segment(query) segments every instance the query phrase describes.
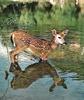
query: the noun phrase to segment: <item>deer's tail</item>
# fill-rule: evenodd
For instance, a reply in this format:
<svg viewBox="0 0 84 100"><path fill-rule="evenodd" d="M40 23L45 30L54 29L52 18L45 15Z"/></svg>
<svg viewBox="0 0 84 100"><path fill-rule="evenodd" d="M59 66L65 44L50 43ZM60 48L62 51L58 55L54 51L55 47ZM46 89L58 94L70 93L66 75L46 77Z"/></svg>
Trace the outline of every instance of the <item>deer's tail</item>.
<svg viewBox="0 0 84 100"><path fill-rule="evenodd" d="M15 34L11 33L11 37L10 38L13 45L15 46L14 39L14 35Z"/></svg>

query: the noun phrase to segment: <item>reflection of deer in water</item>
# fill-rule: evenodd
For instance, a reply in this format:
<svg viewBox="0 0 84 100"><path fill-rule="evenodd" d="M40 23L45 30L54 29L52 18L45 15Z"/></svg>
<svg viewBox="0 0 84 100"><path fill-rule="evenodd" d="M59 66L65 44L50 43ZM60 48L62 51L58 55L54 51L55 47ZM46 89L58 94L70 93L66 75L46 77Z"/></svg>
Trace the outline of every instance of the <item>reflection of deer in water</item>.
<svg viewBox="0 0 84 100"><path fill-rule="evenodd" d="M19 65L17 64L19 63L14 64L14 67L13 64L10 68L10 73L11 71L14 75L14 76L11 82L11 87L14 89L22 88L26 88L30 86L32 83L40 78L41 78L46 75L48 75L52 77L53 79L53 83L50 88L49 91L53 91L53 90L55 87L56 86L60 85L64 87L65 88L67 88L66 84L65 84L63 79L60 78L56 71L54 67L52 67L49 63L45 62L39 62L41 63L36 63L29 66L23 71L21 69Z"/></svg>
<svg viewBox="0 0 84 100"><path fill-rule="evenodd" d="M54 49L58 47L59 44L61 44L61 45L65 43L65 39L64 41L65 36L68 31L69 30L65 30L61 32L57 32L54 28L52 31L52 39L49 41L42 39L37 38L30 35L23 31L16 31L11 33L11 38L15 47L15 49L10 52L10 54L11 62L13 63L17 62L18 58L17 60L17 56L20 52L25 51L30 52L34 55L38 54L37 53L39 54L39 58L43 61L47 60L50 52Z"/></svg>

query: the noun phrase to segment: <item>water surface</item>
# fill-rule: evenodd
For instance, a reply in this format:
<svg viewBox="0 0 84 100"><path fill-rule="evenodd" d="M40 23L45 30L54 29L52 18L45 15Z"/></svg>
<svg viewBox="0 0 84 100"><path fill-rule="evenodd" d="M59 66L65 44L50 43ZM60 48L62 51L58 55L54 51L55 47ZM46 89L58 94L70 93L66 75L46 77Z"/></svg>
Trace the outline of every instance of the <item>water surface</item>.
<svg viewBox="0 0 84 100"><path fill-rule="evenodd" d="M55 87L53 91L51 92L49 92L49 87L52 85L53 81L52 77L49 76L51 75L46 74L42 74L42 76L43 77L39 77L36 81L35 79L30 85L27 84L26 88L25 85L26 85L25 81L23 87L20 87L20 86L15 89L12 87L11 88L11 83L13 79L15 73L9 72L10 67L10 63L9 52L11 49L12 48L9 42L7 42L7 46L4 45L3 38L0 38L0 100L83 100L84 98L84 79L82 70L83 70L82 67L80 67L79 72L78 74L75 67L76 67L76 62L74 66L74 64L72 64L73 66L72 70L69 63L67 64L65 64L67 66L69 65L70 69L69 67L68 70L64 66L64 63L63 66L63 67L65 70L61 70L63 69L61 68L58 68L58 64L59 65L62 67L62 63L65 61L58 63L62 60L53 59L55 60L50 59L48 62L50 63L52 67L56 68L57 72L61 78L62 77L65 81L66 86L67 84L67 89L64 89L63 86L59 86ZM30 65L38 62L39 61L35 59L31 60L29 55L28 57L24 52L20 57L20 61L19 62L20 66L23 71ZM9 75L7 80L5 80L5 71L8 71ZM41 68L36 71L41 71L41 73L42 73ZM83 67L83 62L79 64L81 66L82 64ZM80 77L81 74L82 75L82 80ZM45 72L44 70L43 73ZM25 78L24 76L23 79ZM73 71L73 67L74 69Z"/></svg>

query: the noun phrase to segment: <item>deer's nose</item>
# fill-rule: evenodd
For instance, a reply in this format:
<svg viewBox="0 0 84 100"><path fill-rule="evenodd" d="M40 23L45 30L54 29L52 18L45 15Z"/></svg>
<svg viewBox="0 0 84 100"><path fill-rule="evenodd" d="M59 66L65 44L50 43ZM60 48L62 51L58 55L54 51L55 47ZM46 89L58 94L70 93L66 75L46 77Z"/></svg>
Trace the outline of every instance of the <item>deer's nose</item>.
<svg viewBox="0 0 84 100"><path fill-rule="evenodd" d="M65 42L61 45L67 45L67 42Z"/></svg>
<svg viewBox="0 0 84 100"><path fill-rule="evenodd" d="M62 43L65 45L67 45L67 42Z"/></svg>

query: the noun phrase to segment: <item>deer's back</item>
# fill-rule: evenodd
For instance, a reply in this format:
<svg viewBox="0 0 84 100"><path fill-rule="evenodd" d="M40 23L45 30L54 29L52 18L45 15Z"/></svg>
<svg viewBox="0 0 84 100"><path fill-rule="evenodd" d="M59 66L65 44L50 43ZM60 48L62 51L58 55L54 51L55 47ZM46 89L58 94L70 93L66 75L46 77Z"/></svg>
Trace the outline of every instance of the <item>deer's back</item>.
<svg viewBox="0 0 84 100"><path fill-rule="evenodd" d="M32 36L29 34L23 31L16 31L12 33L12 37L16 45L21 45L30 46L37 49L47 50L51 49L50 45L50 41L48 41L44 39L42 39Z"/></svg>

